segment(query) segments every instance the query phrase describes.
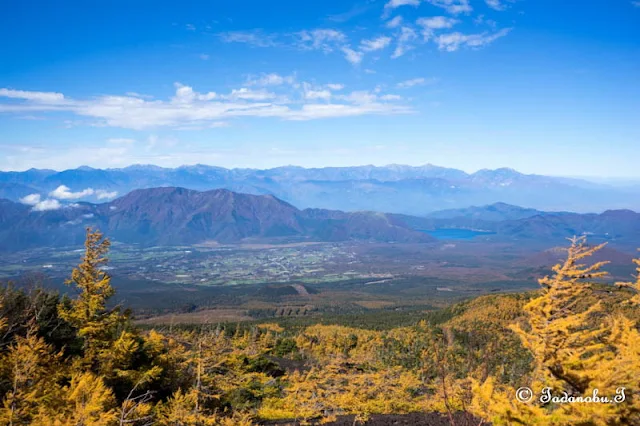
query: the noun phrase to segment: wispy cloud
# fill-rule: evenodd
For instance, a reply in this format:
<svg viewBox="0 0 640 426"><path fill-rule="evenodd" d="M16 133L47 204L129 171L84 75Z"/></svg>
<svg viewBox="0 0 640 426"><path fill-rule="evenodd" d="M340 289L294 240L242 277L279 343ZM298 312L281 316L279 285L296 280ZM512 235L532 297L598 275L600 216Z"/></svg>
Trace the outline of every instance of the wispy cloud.
<svg viewBox="0 0 640 426"><path fill-rule="evenodd" d="M0 113L45 112L49 111L68 112L83 117L95 120L93 125L116 127L137 130L161 127L170 127L178 129L199 126L215 127L221 122L244 117L270 117L288 120L310 120L320 118L375 114L393 114L410 112L411 108L406 105L391 104L378 97L363 107L361 103L354 105L355 97L335 98L323 91L336 91L344 89L342 85L335 83L312 87L297 84L285 87L286 93L243 87L221 94L214 92L201 93L186 85L176 83L175 95L168 100L147 100L135 97L108 95L84 99L64 98L65 102L61 104L55 98L51 98L52 102L30 102L32 92L23 91L22 99L26 101L19 103L0 103ZM352 56L351 61L356 63L362 59L362 52L346 51L345 55ZM109 143L113 145L126 146L126 141L114 139ZM332 104L314 104L318 99L325 101L332 99Z"/></svg>
<svg viewBox="0 0 640 426"><path fill-rule="evenodd" d="M210 55L206 54L200 54L199 57L201 60L205 60L205 61L210 59Z"/></svg>
<svg viewBox="0 0 640 426"><path fill-rule="evenodd" d="M361 52L356 51L346 46L341 49L344 54L345 59L349 62L354 65L356 65L360 64L363 58L364 54Z"/></svg>
<svg viewBox="0 0 640 426"><path fill-rule="evenodd" d="M333 29L328 29L316 29L307 31L303 31L296 33L298 40L298 46L304 49L311 50L319 50L327 53L331 52L346 42L347 38L343 32Z"/></svg>
<svg viewBox="0 0 640 426"><path fill-rule="evenodd" d="M473 47L477 48L485 46L491 43L497 39L506 36L511 30L511 28L507 28L492 34L486 32L479 34L465 34L458 32L440 35L434 39L440 50L451 52L455 51L463 47Z"/></svg>
<svg viewBox="0 0 640 426"><path fill-rule="evenodd" d="M142 94L135 92L127 92L125 93L127 96L140 98L145 99L153 99L153 96L149 95Z"/></svg>
<svg viewBox="0 0 640 426"><path fill-rule="evenodd" d="M389 45L392 39L386 36L382 36L369 40L362 40L361 42L360 49L365 52L369 52L383 49Z"/></svg>
<svg viewBox="0 0 640 426"><path fill-rule="evenodd" d="M429 17L421 18L417 19L416 24L422 28L422 33L424 41L428 41L430 39L434 36L436 30L448 29L459 23L460 21L456 19L442 16L435 16L433 17Z"/></svg>
<svg viewBox="0 0 640 426"><path fill-rule="evenodd" d="M416 7L420 4L420 0L391 0L385 4L385 9L394 9L403 6L412 6Z"/></svg>
<svg viewBox="0 0 640 426"><path fill-rule="evenodd" d="M407 26L401 27L396 39L396 46L393 53L391 57L394 59L403 56L405 53L414 48L413 42L418 38L415 30Z"/></svg>
<svg viewBox="0 0 640 426"><path fill-rule="evenodd" d="M485 0L486 4L491 8L495 10L501 11L507 8L505 6L501 1L502 0Z"/></svg>
<svg viewBox="0 0 640 426"><path fill-rule="evenodd" d="M367 53L383 49L390 45L394 45L390 58L395 59L420 46L432 41L443 51L454 52L464 45L474 47L486 44L506 34L509 30L503 30L494 34L477 34L467 35L458 32L436 36L441 31L450 29L463 22L459 16L470 14L473 10L469 0L390 0L385 3L382 17L383 27L390 31L380 34L373 38L367 37L358 39L352 35L358 32L347 32L334 28L318 28L279 34L267 34L260 30L227 32L219 34L223 41L248 44L252 46L267 47L279 46L302 50L311 50L326 53L340 53L351 65L360 65L364 60ZM418 7L423 2L442 9L455 17L447 16L428 16L419 18L413 22L409 22L399 15L387 20L392 12L402 6ZM501 9L514 0L485 0L490 7ZM471 21L477 24L486 23L495 31L497 24L493 21L485 20L483 14Z"/></svg>
<svg viewBox="0 0 640 426"><path fill-rule="evenodd" d="M479 25L486 25L492 29L496 29L497 27L497 23L495 20L489 19L486 18L485 15L481 14L482 15L479 15L473 20L474 24Z"/></svg>
<svg viewBox="0 0 640 426"><path fill-rule="evenodd" d="M305 84L304 95L305 99L311 100L315 100L319 99L327 101L331 99L332 94L330 90L326 88L314 88L309 83Z"/></svg>
<svg viewBox="0 0 640 426"><path fill-rule="evenodd" d="M270 47L277 46L276 36L272 34L267 34L258 28L254 30L246 31L234 31L219 33L218 35L224 42L231 43L242 43L257 47Z"/></svg>
<svg viewBox="0 0 640 426"><path fill-rule="evenodd" d="M422 85L435 83L436 79L427 79L420 77L421 78L416 78L407 80L397 83L396 87L403 89L409 88Z"/></svg>
<svg viewBox="0 0 640 426"><path fill-rule="evenodd" d="M330 90L337 91L341 90L345 88L345 85L336 83L329 83L324 86Z"/></svg>
<svg viewBox="0 0 640 426"><path fill-rule="evenodd" d="M263 101L275 99L277 95L264 89L255 90L247 88L242 88L238 89L233 89L231 93L226 97L227 99L236 100Z"/></svg>
<svg viewBox="0 0 640 426"><path fill-rule="evenodd" d="M631 1L631 4L636 7L640 7L640 1Z"/></svg>
<svg viewBox="0 0 640 426"><path fill-rule="evenodd" d="M45 103L59 103L64 102L65 99L63 93L51 92L25 91L21 90L17 90L2 88L0 91L0 97L4 97L8 98L19 99L36 102Z"/></svg>
<svg viewBox="0 0 640 426"><path fill-rule="evenodd" d="M497 11L504 11L508 9L509 5L509 3L514 3L518 0L484 0L487 5L487 6ZM640 1L636 2L640 7Z"/></svg>
<svg viewBox="0 0 640 426"><path fill-rule="evenodd" d="M264 73L259 76L250 76L246 84L249 86L277 86L285 84L293 84L295 81L295 75L285 76L280 75L276 73Z"/></svg>
<svg viewBox="0 0 640 426"><path fill-rule="evenodd" d="M449 13L455 15L463 13L469 13L473 10L470 5L469 0L425 0L434 6L444 9Z"/></svg>
<svg viewBox="0 0 640 426"><path fill-rule="evenodd" d="M346 22L366 12L371 6L368 2L367 4L357 4L351 7L348 11L341 13L327 16L327 20L340 23Z"/></svg>
<svg viewBox="0 0 640 426"><path fill-rule="evenodd" d="M396 28L400 26L402 24L403 20L402 16L396 16L387 22L385 25L388 28Z"/></svg>

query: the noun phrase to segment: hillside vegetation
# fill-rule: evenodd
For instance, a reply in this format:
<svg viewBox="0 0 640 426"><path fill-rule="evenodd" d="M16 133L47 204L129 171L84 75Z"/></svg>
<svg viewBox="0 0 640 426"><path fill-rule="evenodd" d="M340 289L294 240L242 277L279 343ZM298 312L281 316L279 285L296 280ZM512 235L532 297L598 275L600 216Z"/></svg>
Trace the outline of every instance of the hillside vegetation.
<svg viewBox="0 0 640 426"><path fill-rule="evenodd" d="M516 425L640 425L640 332L640 280L612 287L596 283L605 273L606 262L589 263L589 257L603 246L587 246L585 239L573 239L565 260L553 268L553 273L540 281L541 289L534 293L485 296L426 315L414 325L377 330L345 325L311 325L287 328L275 323L220 325L215 327L139 329L132 324L130 312L106 304L114 292L104 268L110 243L98 231L87 230L83 260L72 272L68 284L78 290L75 298L62 297L38 288L25 291L6 284L0 293L0 423L11 425L81 425L88 426L133 425L248 425L282 421L299 424L330 423L348 416L350 424L363 424L378 414L411 414L414 424L427 424L427 413L439 413L450 424L463 424L460 412L469 413L475 424ZM596 403L518 402L515 389L526 386L539 396L547 386L555 396L590 396L596 388L601 396L614 397L624 391L624 402L607 404ZM416 413L425 413L423 422Z"/></svg>

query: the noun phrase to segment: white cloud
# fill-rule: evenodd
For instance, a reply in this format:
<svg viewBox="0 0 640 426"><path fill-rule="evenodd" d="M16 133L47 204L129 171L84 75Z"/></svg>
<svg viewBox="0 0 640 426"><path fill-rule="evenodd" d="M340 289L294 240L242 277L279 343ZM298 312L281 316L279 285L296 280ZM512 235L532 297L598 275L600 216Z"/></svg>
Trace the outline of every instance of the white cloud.
<svg viewBox="0 0 640 426"><path fill-rule="evenodd" d="M328 90L310 90L306 92L305 93L305 98L308 99L320 99L329 100L332 96L330 91Z"/></svg>
<svg viewBox="0 0 640 426"><path fill-rule="evenodd" d="M21 203L33 206L37 205L41 200L41 198L40 194L34 193L35 194L31 194L24 197L19 200Z"/></svg>
<svg viewBox="0 0 640 426"><path fill-rule="evenodd" d="M185 28L190 31L196 31L196 27L192 24L186 24Z"/></svg>
<svg viewBox="0 0 640 426"><path fill-rule="evenodd" d="M268 91L262 88L242 87L223 94L213 92L201 93L186 85L176 83L175 95L167 100L153 99L149 100L131 96L106 95L81 99L65 98L65 103L51 102L34 103L29 101L3 103L0 98L0 113L30 113L54 111L70 113L87 120L79 120L83 124L139 130L166 127L177 129L189 129L226 126L231 119L245 117L271 117L289 120L298 119L302 116L306 119L314 119L313 111L320 111L317 119L327 116L326 110L305 109L304 104L313 104L314 99L327 99L327 94L322 90L341 90L344 86L334 83L327 85L314 85L313 90L319 92L305 97L305 87L297 83L287 86L271 86L275 91ZM114 159L127 155L132 142L125 138L114 138L108 141L111 147L98 149L82 154L92 156L101 154L109 164L119 164L119 160ZM341 110L350 116L358 111L363 114L382 113L385 108L356 110L343 108L338 105L331 112L338 115ZM363 52L344 47L344 54L351 63L356 64L362 62ZM276 83L278 79L272 76L263 81ZM30 92L22 92L24 99L32 97ZM397 108L389 112L395 113Z"/></svg>
<svg viewBox="0 0 640 426"><path fill-rule="evenodd" d="M356 65L360 64L363 58L364 54L361 52L356 51L348 47L343 47L342 50L345 56L345 59L349 62L354 65Z"/></svg>
<svg viewBox="0 0 640 426"><path fill-rule="evenodd" d="M460 22L459 20L452 18L441 16L435 16L433 17L428 17L420 18L415 22L419 25L427 29L445 29L453 27L456 24Z"/></svg>
<svg viewBox="0 0 640 426"><path fill-rule="evenodd" d="M334 50L339 46L343 45L347 41L347 37L343 32L333 29L316 29L308 31L302 31L295 34L298 38L298 47L308 50L320 50L326 53L332 52Z"/></svg>
<svg viewBox="0 0 640 426"><path fill-rule="evenodd" d="M259 30L254 30L250 31L234 31L219 33L218 35L225 43L242 43L257 47L272 47L278 44L275 40L275 36L271 34L266 34Z"/></svg>
<svg viewBox="0 0 640 426"><path fill-rule="evenodd" d="M88 196L93 195L95 191L91 188L87 188L81 191L76 192L72 192L68 186L61 185L53 191L49 193L49 196L56 199L65 200L79 199Z"/></svg>
<svg viewBox="0 0 640 426"><path fill-rule="evenodd" d="M58 103L64 101L64 95L60 93L52 92L45 92L29 91L15 90L3 88L0 91L0 97L19 99L30 101L45 103Z"/></svg>
<svg viewBox="0 0 640 426"><path fill-rule="evenodd" d="M435 6L445 9L449 13L456 15L462 13L469 13L473 10L469 3L469 0L425 0Z"/></svg>
<svg viewBox="0 0 640 426"><path fill-rule="evenodd" d="M380 97L380 99L387 101L392 101L401 100L402 98L401 96L393 94L387 94Z"/></svg>
<svg viewBox="0 0 640 426"><path fill-rule="evenodd" d="M304 30L292 33L272 34L267 34L258 29L247 31L238 31L226 32L217 34L224 42L231 43L243 43L257 47L268 47L281 46L292 47L301 50L311 50L320 51L324 53L339 52L344 52L345 48L349 49L349 40L346 34L339 30L331 28L315 28L317 29ZM355 56L351 55L346 57L351 63Z"/></svg>
<svg viewBox="0 0 640 426"><path fill-rule="evenodd" d="M487 6L493 9L498 11L502 11L506 10L508 6L504 3L507 2L513 3L516 0L484 0L487 5ZM639 7L640 5L640 1L636 2Z"/></svg>
<svg viewBox="0 0 640 426"><path fill-rule="evenodd" d="M505 7L504 6L501 2L500 0L485 0L485 3L491 8L499 11L504 10Z"/></svg>
<svg viewBox="0 0 640 426"><path fill-rule="evenodd" d="M95 194L98 200L109 199L115 198L119 193L116 191L109 191L100 189L95 191L93 188L87 188L81 191L76 192L72 192L68 186L61 185L53 191L48 194L52 199L63 200L74 200L90 196ZM32 194L32 195L25 197L24 203L27 204L35 205L40 202L40 198L39 194ZM44 200L48 202L53 200Z"/></svg>
<svg viewBox="0 0 640 426"><path fill-rule="evenodd" d="M115 198L118 194L118 192L116 191L112 191L110 192L106 190L98 190L95 192L98 200L109 199Z"/></svg>
<svg viewBox="0 0 640 426"><path fill-rule="evenodd" d="M361 50L365 52L369 52L383 49L389 45L391 41L391 38L386 36L381 36L374 39L368 40L361 40Z"/></svg>
<svg viewBox="0 0 640 426"><path fill-rule="evenodd" d="M58 200L54 199L49 199L41 200L41 195L36 193L37 194L31 194L24 197L19 200L21 203L33 206L32 211L39 211L56 210L62 207Z"/></svg>
<svg viewBox="0 0 640 426"><path fill-rule="evenodd" d="M277 96L276 95L263 89L255 90L247 88L242 88L238 89L233 89L231 93L228 97L230 99L235 99L257 101L261 101L273 99Z"/></svg>
<svg viewBox="0 0 640 426"><path fill-rule="evenodd" d="M509 27L492 34L485 33L477 34L472 34L466 35L459 32L441 35L434 39L440 50L451 52L455 51L464 46L471 47L482 47L487 45L499 38L506 36L511 30Z"/></svg>
<svg viewBox="0 0 640 426"><path fill-rule="evenodd" d="M153 96L149 95L142 94L135 92L125 92L126 96L133 97L135 97L145 99L153 99Z"/></svg>
<svg viewBox="0 0 640 426"><path fill-rule="evenodd" d="M486 19L485 15L481 14L478 17L473 20L474 24L479 25L486 25L495 30L497 28L497 24L496 20Z"/></svg>
<svg viewBox="0 0 640 426"><path fill-rule="evenodd" d="M355 104L363 105L364 104L370 104L374 103L377 99L377 95L364 90L362 91L354 91L347 95L342 95L341 98Z"/></svg>
<svg viewBox="0 0 640 426"><path fill-rule="evenodd" d="M394 59L404 55L408 51L414 48L411 42L417 39L417 34L412 28L407 26L400 27L400 31L395 42L397 42L396 47L391 57Z"/></svg>
<svg viewBox="0 0 640 426"><path fill-rule="evenodd" d="M421 27L422 27L422 33L425 40L426 41L431 38L436 30L453 28L452 27L461 21L456 19L443 16L435 16L433 17L427 17L419 18L415 23Z"/></svg>
<svg viewBox="0 0 640 426"><path fill-rule="evenodd" d="M329 83L331 84L327 84L324 86L330 90L337 91L344 89L345 86L343 84Z"/></svg>
<svg viewBox="0 0 640 426"><path fill-rule="evenodd" d="M276 73L270 73L264 74L258 77L250 77L247 82L247 85L252 86L278 86L284 84L293 84L295 81L295 76L282 76Z"/></svg>
<svg viewBox="0 0 640 426"><path fill-rule="evenodd" d="M396 16L387 22L386 25L387 28L396 28L400 26L402 24L403 20L402 16Z"/></svg>
<svg viewBox="0 0 640 426"><path fill-rule="evenodd" d="M41 201L34 205L33 209L31 210L36 211L41 211L56 210L61 208L62 206L60 202L58 200L54 199L46 199L42 201Z"/></svg>
<svg viewBox="0 0 640 426"><path fill-rule="evenodd" d="M196 100L201 101L209 101L215 99L218 95L214 92L210 92L203 94L198 93L194 91L192 87L184 85L177 82L173 84L176 88L176 93L172 100L173 102L178 103L191 103Z"/></svg>
<svg viewBox="0 0 640 426"><path fill-rule="evenodd" d="M321 99L327 101L331 99L332 95L331 91L326 88L319 88L305 82L303 86L304 93L303 94L304 98L308 100L314 100Z"/></svg>
<svg viewBox="0 0 640 426"><path fill-rule="evenodd" d="M389 2L385 4L385 9L394 9L403 6L412 6L416 7L420 4L420 0L390 0Z"/></svg>
<svg viewBox="0 0 640 426"><path fill-rule="evenodd" d="M416 86L425 84L426 81L425 78L413 78L415 79L411 79L400 82L396 85L399 88L408 88Z"/></svg>

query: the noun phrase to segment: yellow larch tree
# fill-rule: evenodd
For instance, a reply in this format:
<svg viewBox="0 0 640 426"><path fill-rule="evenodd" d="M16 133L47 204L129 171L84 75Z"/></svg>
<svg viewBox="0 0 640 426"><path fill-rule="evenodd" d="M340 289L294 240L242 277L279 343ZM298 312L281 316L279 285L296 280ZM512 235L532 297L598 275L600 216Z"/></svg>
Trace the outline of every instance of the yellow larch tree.
<svg viewBox="0 0 640 426"><path fill-rule="evenodd" d="M15 340L8 352L2 359L2 366L7 369L7 375L11 381L11 388L5 396L0 409L0 423L10 425L21 425L31 423L33 416L41 407L50 406L55 406L59 388L57 383L60 378L63 368L60 362L61 354L54 353L53 348L36 334L37 328L33 323L28 327L26 336L16 336Z"/></svg>
<svg viewBox="0 0 640 426"><path fill-rule="evenodd" d="M516 401L516 389L498 385L492 376L483 383L474 380L472 410L479 416L490 419L494 424L567 425L608 425L637 424L640 406L633 396L627 395L627 399L618 403L564 403L539 399L546 388L549 396L583 398L592 397L596 388L601 397L605 396L613 400L622 388L637 389L640 370L640 336L632 321L619 315L611 316L603 304L602 295L595 292L593 280L607 275L601 268L608 262L599 262L589 265L579 263L601 249L605 245L588 246L584 237L572 238L566 261L553 267L554 275L540 280L542 288L540 296L532 299L524 308L528 318L525 324L513 324L512 329L521 338L523 345L534 355L533 370L528 383L521 384L532 389L534 397L527 403Z"/></svg>
<svg viewBox="0 0 640 426"><path fill-rule="evenodd" d="M118 414L112 391L105 384L101 377L89 372L73 374L70 384L62 389L60 397L61 401L60 405L47 409L40 409L33 419L32 426L114 426L118 424Z"/></svg>
<svg viewBox="0 0 640 426"><path fill-rule="evenodd" d="M107 263L106 255L110 246L109 240L104 238L101 232L87 227L84 255L81 262L72 272L71 278L64 283L68 285L74 285L80 292L77 298L72 300L69 306L61 305L59 311L61 318L74 326L78 329L78 336L83 339L84 358L83 363L93 369L97 369L100 353L106 349L116 337L118 326L122 324L126 318L120 313L119 309L107 309L107 301L115 292L110 282L111 278L101 267Z"/></svg>

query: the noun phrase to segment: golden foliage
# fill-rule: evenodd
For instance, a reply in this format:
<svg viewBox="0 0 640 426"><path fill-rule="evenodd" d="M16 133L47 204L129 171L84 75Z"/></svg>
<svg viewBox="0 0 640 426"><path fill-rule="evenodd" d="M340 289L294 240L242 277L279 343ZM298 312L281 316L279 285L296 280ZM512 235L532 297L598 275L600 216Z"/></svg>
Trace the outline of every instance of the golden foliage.
<svg viewBox="0 0 640 426"><path fill-rule="evenodd" d="M553 267L553 274L540 280L542 288L536 295L496 295L480 297L452 308L444 319L381 331L334 325L312 325L294 333L275 323L240 326L233 330L148 332L137 331L120 311L106 307L114 292L108 275L102 270L110 243L98 231L88 230L84 257L68 281L81 291L76 300L56 302L60 320L73 334L63 347L40 329L35 318L0 349L0 423L12 425L97 426L145 426L153 424L170 426L249 426L260 420L292 420L327 423L342 415L355 415L354 424L364 423L374 414L437 411L450 415L459 410L470 411L496 425L617 425L640 424L640 402L632 390L640 389L640 335L636 321L640 282L618 284L628 290L618 291L613 299L595 290L595 280L606 275L603 262L587 265L582 263L603 246L587 246L585 238L573 238L565 261ZM548 386L554 395L587 396L596 388L602 396L614 396L623 387L630 390L621 404L561 404L553 401L522 403L515 399L516 388L529 385L537 396ZM612 302L623 297L632 302L621 310ZM0 318L0 331L15 319Z"/></svg>
<svg viewBox="0 0 640 426"><path fill-rule="evenodd" d="M524 308L528 319L511 327L521 339L522 343L533 355L533 371L526 386L532 389L534 395L540 396L547 387L552 396L591 397L595 389L603 396L613 398L621 388L637 389L639 384L640 366L639 351L640 335L632 321L619 315L611 316L600 300L590 305L583 303L593 292L593 279L605 276L606 272L600 270L607 262L586 265L579 262L602 248L604 244L588 247L585 238L574 238L568 251L567 260L553 267L554 275L540 280L542 291L539 297L532 299ZM575 424L604 425L640 423L640 402L631 397L618 404L592 403L567 403L544 401L536 397L528 404L515 401L516 390L508 386L497 386L491 376L484 383L474 382L473 408L477 414L489 418L496 424L570 425Z"/></svg>
<svg viewBox="0 0 640 426"><path fill-rule="evenodd" d="M4 396L3 405L0 411L0 421L4 424L26 424L30 422L34 414L42 407L51 405L57 397L57 382L59 378L60 354L54 354L51 346L35 334L35 326L31 325L28 330L26 337L18 336L6 355L2 358L2 366L11 382L10 390Z"/></svg>
<svg viewBox="0 0 640 426"><path fill-rule="evenodd" d="M86 233L85 250L82 261L72 272L71 278L64 283L68 285L74 285L80 292L79 296L71 302L70 306L60 305L60 317L78 329L78 336L84 339L84 363L94 368L102 352L107 350L115 332L124 319L118 309L111 310L106 308L107 301L115 292L110 283L110 276L100 268L107 263L106 255L111 243L98 231L92 231L89 227Z"/></svg>

